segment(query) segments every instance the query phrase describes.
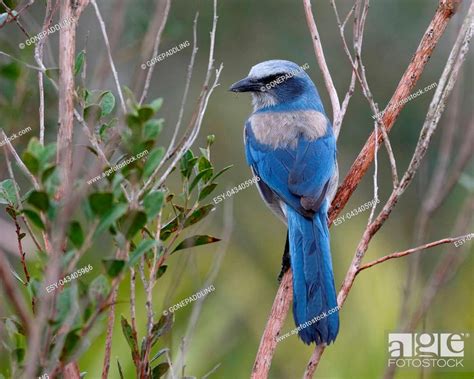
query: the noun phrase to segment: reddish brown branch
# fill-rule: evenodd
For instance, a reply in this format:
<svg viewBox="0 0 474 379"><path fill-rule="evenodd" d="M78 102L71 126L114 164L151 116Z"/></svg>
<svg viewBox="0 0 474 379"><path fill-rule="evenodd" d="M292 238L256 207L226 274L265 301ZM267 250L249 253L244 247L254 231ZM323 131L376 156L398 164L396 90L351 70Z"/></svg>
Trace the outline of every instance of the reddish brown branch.
<svg viewBox="0 0 474 379"><path fill-rule="evenodd" d="M9 264L5 257L5 253L2 251L0 251L0 283L2 283L5 292L9 300L16 311L27 336L29 336L32 324L32 320L27 308L26 304L24 303L22 295L13 279L13 275L9 270L10 265Z"/></svg>
<svg viewBox="0 0 474 379"><path fill-rule="evenodd" d="M15 226L15 230L17 237L18 246L20 257L21 262L25 276L26 280L25 285L29 284L30 278L30 277L28 269L26 263L26 254L24 251L22 241L23 235L22 237L21 231L20 224L19 226L18 220L15 214L15 210L11 207L11 213Z"/></svg>
<svg viewBox="0 0 474 379"><path fill-rule="evenodd" d="M443 34L449 21L455 12L459 1L457 0L441 0L437 10L420 43L412 59L400 81L396 90L387 106L382 118L382 122L387 132L390 131L404 106L400 101L407 97L415 87L432 53L440 38ZM340 211L345 205L372 163L374 157L375 133L373 132L369 138L353 164L347 176L337 192L330 211L329 217L331 223ZM379 135L377 143L379 146L383 140L383 135Z"/></svg>
<svg viewBox="0 0 474 379"><path fill-rule="evenodd" d="M259 379L267 376L261 376L262 374L267 375L271 365L271 361L277 344L276 338L279 334L288 312L293 295L292 292L292 273L289 269L283 277L274 301L266 327L262 336L258 353L261 358L256 360L252 372L251 379Z"/></svg>

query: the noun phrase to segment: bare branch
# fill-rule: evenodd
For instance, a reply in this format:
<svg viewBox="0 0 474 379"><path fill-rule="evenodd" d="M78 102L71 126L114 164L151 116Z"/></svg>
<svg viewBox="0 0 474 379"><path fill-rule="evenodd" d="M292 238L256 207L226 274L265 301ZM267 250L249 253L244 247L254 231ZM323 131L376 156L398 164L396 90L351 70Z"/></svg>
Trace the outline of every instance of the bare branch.
<svg viewBox="0 0 474 379"><path fill-rule="evenodd" d="M159 2L157 6L157 11L160 16L160 24L156 35L153 49L153 53L152 57L157 56L162 34L167 21L168 16L170 7L170 0L164 0ZM143 90L139 103L141 105L146 98L150 84L155 64L152 64L148 69Z"/></svg>
<svg viewBox="0 0 474 379"><path fill-rule="evenodd" d="M10 266L8 262L5 258L5 253L2 251L0 251L0 281L2 284L6 295L9 300L16 311L21 321L22 325L28 337L30 333L30 328L32 324L32 320L27 307L23 300L22 295L13 279L12 274L9 269Z"/></svg>
<svg viewBox="0 0 474 379"><path fill-rule="evenodd" d="M121 86L119 80L118 75L113 59L110 45L109 40L104 22L99 9L95 0L90 0L95 10L96 16L97 16L102 33L106 47L107 52L111 68L114 78L122 109L124 115L127 111Z"/></svg>
<svg viewBox="0 0 474 379"><path fill-rule="evenodd" d="M442 244L453 243L459 240L467 237L467 235L462 236L446 238L432 242L413 248L400 252L395 252L373 261L366 264L361 265L358 269L356 275L360 273L360 272L364 270L391 259L403 257L414 253L422 251L429 248L437 246Z"/></svg>
<svg viewBox="0 0 474 379"><path fill-rule="evenodd" d="M311 0L303 0L307 24L311 34L312 38L313 46L318 64L322 72L326 87L330 97L332 106L333 114L332 120L336 120L341 108L338 95L328 68L321 43L319 34L314 18L311 7Z"/></svg>

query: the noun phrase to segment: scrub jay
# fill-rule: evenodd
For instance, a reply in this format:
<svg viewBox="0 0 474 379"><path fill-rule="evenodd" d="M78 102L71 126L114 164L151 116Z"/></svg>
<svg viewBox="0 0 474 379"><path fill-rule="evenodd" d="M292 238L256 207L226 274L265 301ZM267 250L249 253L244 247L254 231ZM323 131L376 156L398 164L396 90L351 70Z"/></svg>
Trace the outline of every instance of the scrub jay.
<svg viewBox="0 0 474 379"><path fill-rule="evenodd" d="M293 274L293 313L299 336L305 343L328 344L335 340L339 327L339 320L330 249L330 239L327 224L328 207L337 187L338 173L336 158L336 144L331 125L326 115L316 87L308 75L295 63L283 60L269 60L253 66L248 76L232 85L229 91L238 92L251 92L254 110L244 127L244 138L247 161L254 174L259 176L258 189L265 203L288 227L287 241L283 261L283 274L291 263Z"/></svg>

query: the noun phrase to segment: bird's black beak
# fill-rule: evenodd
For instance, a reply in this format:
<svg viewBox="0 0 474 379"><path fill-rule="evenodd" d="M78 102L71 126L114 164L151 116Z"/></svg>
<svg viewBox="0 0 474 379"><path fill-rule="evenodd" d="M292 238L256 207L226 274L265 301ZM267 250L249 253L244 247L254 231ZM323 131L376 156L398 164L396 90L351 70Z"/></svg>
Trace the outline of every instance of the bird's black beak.
<svg viewBox="0 0 474 379"><path fill-rule="evenodd" d="M264 86L264 84L253 78L251 78L247 77L233 84L229 89L229 91L236 92L260 92L262 87Z"/></svg>

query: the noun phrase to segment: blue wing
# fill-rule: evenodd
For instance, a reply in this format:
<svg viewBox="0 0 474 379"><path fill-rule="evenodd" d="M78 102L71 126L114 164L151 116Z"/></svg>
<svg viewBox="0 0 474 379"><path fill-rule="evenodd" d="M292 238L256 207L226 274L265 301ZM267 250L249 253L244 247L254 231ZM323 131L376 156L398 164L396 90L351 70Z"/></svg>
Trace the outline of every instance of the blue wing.
<svg viewBox="0 0 474 379"><path fill-rule="evenodd" d="M304 137L300 137L295 148L288 147L275 149L270 146L259 143L253 134L249 120L245 127L246 156L248 163L263 182L267 186L275 193L277 197L293 208L303 216L309 217L319 208L327 192L329 182L335 171L335 140L330 125L325 136L313 141L308 141Z"/></svg>

